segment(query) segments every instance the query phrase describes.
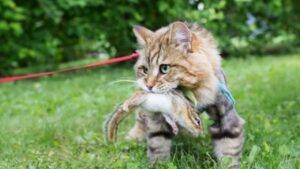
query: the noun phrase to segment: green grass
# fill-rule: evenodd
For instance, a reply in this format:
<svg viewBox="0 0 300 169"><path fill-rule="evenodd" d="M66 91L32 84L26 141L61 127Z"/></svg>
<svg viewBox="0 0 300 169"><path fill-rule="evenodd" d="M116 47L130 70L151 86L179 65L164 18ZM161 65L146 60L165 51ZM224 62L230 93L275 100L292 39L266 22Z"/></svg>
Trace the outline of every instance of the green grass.
<svg viewBox="0 0 300 169"><path fill-rule="evenodd" d="M128 142L123 139L126 133L132 126L134 121L133 115L122 123L119 133L119 139L114 145L105 143L103 138L102 125L108 113L112 111L116 105L129 96L135 88L129 83L110 83L116 80L125 79L135 79L132 68L106 66L102 68L52 76L48 77L5 84L0 84L0 168L127 168L131 169L138 168L147 168L146 147L145 143ZM246 139L242 164L242 168L264 168L268 169L281 168L295 168L300 167L300 55L288 55L290 56L224 60L224 67L227 74L231 90L237 102L237 110L246 121ZM207 133L198 138L180 137L174 140L171 159L156 168L217 168L211 153L212 147L209 136ZM207 116L202 117L207 125Z"/></svg>

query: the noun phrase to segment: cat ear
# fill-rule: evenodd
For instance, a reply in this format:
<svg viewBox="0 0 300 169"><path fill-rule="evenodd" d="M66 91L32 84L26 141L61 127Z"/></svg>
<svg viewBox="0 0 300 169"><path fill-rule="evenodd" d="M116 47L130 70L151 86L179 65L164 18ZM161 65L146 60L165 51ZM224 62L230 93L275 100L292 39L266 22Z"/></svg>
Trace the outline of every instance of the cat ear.
<svg viewBox="0 0 300 169"><path fill-rule="evenodd" d="M139 44L143 46L147 44L148 42L149 44L150 38L153 33L152 31L146 28L141 26L136 25L134 26L133 27L133 31L136 37Z"/></svg>
<svg viewBox="0 0 300 169"><path fill-rule="evenodd" d="M180 22L173 22L175 23L171 24L170 33L171 31L170 39L171 37L171 43L175 44L176 47L180 47L182 49L187 50L191 50L192 35L191 32L188 27L184 23Z"/></svg>

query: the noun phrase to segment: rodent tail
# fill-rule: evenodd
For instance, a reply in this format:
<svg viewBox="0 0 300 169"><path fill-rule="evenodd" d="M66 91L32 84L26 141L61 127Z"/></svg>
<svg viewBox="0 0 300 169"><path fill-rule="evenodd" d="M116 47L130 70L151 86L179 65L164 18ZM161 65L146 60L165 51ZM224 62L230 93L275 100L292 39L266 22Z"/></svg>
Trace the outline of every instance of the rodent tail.
<svg viewBox="0 0 300 169"><path fill-rule="evenodd" d="M108 142L115 142L116 140L118 126L121 121L130 113L125 111L124 111L121 106L120 104L116 109L116 110L112 112L105 122L104 124L104 128L105 138Z"/></svg>

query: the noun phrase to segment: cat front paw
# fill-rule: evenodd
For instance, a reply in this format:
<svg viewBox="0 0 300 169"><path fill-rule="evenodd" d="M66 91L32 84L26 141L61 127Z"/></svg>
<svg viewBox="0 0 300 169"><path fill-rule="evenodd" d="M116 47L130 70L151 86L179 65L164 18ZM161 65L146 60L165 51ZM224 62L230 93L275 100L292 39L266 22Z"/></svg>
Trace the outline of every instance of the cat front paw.
<svg viewBox="0 0 300 169"><path fill-rule="evenodd" d="M134 127L136 128L133 128L130 130L125 138L126 140L131 141L142 141L146 139L146 132L142 129L138 128Z"/></svg>

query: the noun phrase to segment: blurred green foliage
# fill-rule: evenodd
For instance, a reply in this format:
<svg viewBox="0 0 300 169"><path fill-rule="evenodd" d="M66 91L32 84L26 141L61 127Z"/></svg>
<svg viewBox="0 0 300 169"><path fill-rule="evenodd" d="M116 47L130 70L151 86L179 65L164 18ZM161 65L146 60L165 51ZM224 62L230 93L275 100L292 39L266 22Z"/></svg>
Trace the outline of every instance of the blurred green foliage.
<svg viewBox="0 0 300 169"><path fill-rule="evenodd" d="M113 56L131 53L134 49L135 40L131 31L132 24L141 24L153 30L177 20L184 20L200 23L214 34L224 55L241 56L251 53L277 52L283 50L291 49L297 45L300 32L300 23L297 19L299 7L296 0L276 0L270 1L236 0L220 1L180 0L176 1L168 0L147 1L133 0L124 1L120 0L111 1L97 0L38 0L34 1L14 0L0 0L0 74L8 73L11 68L16 67L30 66L36 64L48 64L61 62L99 55L101 53L107 53Z"/></svg>

